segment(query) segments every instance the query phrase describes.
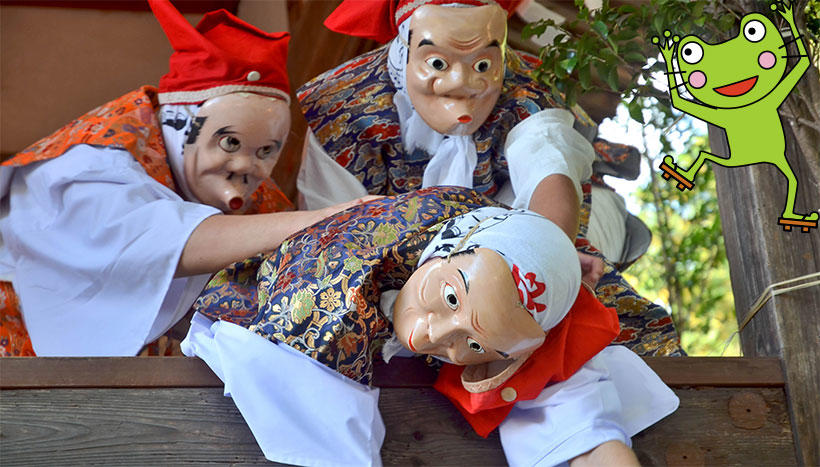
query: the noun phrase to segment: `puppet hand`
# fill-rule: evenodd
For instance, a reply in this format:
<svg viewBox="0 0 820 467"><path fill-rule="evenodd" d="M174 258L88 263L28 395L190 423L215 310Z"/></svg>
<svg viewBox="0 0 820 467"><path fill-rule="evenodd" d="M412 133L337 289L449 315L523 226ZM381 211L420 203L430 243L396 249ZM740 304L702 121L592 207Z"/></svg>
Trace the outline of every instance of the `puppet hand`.
<svg viewBox="0 0 820 467"><path fill-rule="evenodd" d="M604 266L603 262L600 258L584 253L578 252L579 261L581 266L582 282L594 290L604 271Z"/></svg>

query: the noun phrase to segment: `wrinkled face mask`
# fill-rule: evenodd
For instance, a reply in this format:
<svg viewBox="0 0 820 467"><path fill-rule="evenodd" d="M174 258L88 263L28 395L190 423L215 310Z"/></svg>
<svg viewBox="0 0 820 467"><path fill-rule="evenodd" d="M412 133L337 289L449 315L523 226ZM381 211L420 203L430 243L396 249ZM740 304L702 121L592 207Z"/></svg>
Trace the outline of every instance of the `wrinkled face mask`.
<svg viewBox="0 0 820 467"><path fill-rule="evenodd" d="M514 373L544 341L546 333L562 320L577 297L580 286L580 266L574 245L555 224L534 212L493 207L485 207L448 220L421 254L418 267L398 294L393 307L394 336L401 345L414 352L432 355L466 367L463 375L485 390L488 384L499 384Z"/></svg>
<svg viewBox="0 0 820 467"><path fill-rule="evenodd" d="M406 89L413 106L428 126L442 134L463 135L472 134L487 120L501 93L504 74L504 54L506 38L506 13L501 7L494 5L466 8L457 8L435 5L426 5L417 9L410 18L410 32L408 58L406 73Z"/></svg>
<svg viewBox="0 0 820 467"><path fill-rule="evenodd" d="M280 155L290 128L290 115L287 103L280 99L249 93L239 92L216 97L205 102L194 118L183 149L184 172L189 190L199 202L213 206L227 213L241 214L250 204L250 199L263 180L269 177Z"/></svg>
<svg viewBox="0 0 820 467"><path fill-rule="evenodd" d="M539 325L521 305L517 288L507 264L499 254L489 249L477 248L449 258L432 258L415 271L398 295L394 307L393 326L400 343L411 351L445 358L455 364L468 365L519 357L532 352L543 342L545 334Z"/></svg>

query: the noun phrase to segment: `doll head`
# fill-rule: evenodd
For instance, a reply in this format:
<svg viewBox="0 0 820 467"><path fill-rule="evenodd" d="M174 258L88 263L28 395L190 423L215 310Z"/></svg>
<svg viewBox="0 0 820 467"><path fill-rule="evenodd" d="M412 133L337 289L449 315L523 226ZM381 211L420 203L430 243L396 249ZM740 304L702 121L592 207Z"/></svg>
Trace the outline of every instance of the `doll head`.
<svg viewBox="0 0 820 467"><path fill-rule="evenodd" d="M399 342L411 351L432 355L466 367L462 382L487 390L502 383L515 372L544 341L548 331L563 319L577 296L580 285L580 268L574 246L556 225L532 211L497 208L482 208L449 221L422 253L418 267L397 296L393 312L393 327Z"/></svg>
<svg viewBox="0 0 820 467"><path fill-rule="evenodd" d="M460 365L472 365L525 356L544 342L545 333L521 304L509 267L499 254L487 248L477 248L464 251L447 259L439 257L431 258L413 274L401 291L395 303L393 324L402 345L414 352L433 355Z"/></svg>
<svg viewBox="0 0 820 467"><path fill-rule="evenodd" d="M180 189L188 200L211 205L227 213L242 213L250 204L250 198L264 179L269 178L290 128L289 99L289 84L286 69L289 34L285 32L267 33L224 10L208 12L194 28L168 0L149 0L149 4L174 49L169 62L169 72L160 79L158 98L161 108L162 131L170 164Z"/></svg>
<svg viewBox="0 0 820 467"><path fill-rule="evenodd" d="M410 18L409 45L406 73L406 88L413 106L425 122L433 129L442 134L472 134L484 123L494 107L501 93L504 74L504 53L506 41L507 13L495 3L478 7L459 8L437 5L425 5L415 10Z"/></svg>
<svg viewBox="0 0 820 467"><path fill-rule="evenodd" d="M358 0L346 0L324 21L327 27L336 32L385 42L392 41L389 48L388 68L391 80L399 93L406 90L412 106L429 127L441 134L466 135L474 133L488 118L501 93L505 68L507 19L523 2L519 0L374 0L365 2Z"/></svg>
<svg viewBox="0 0 820 467"><path fill-rule="evenodd" d="M247 207L251 197L263 180L269 177L278 159L290 128L290 115L288 106L282 99L245 92L237 92L209 99L202 105L194 118L184 144L183 155L184 174L189 191L198 201L215 207L226 213L242 213Z"/></svg>

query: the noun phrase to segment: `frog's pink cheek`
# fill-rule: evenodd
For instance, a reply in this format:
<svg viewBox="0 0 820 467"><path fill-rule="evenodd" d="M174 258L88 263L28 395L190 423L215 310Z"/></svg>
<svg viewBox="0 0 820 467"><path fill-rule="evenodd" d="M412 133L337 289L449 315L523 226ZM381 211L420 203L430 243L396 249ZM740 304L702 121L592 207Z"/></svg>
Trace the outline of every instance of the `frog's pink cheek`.
<svg viewBox="0 0 820 467"><path fill-rule="evenodd" d="M764 69L770 69L775 65L776 59L775 55L769 51L763 51L758 57L758 62L760 66Z"/></svg>
<svg viewBox="0 0 820 467"><path fill-rule="evenodd" d="M689 84L693 87L697 89L702 88L706 83L706 76L703 72L699 71L694 71L689 74L688 78Z"/></svg>

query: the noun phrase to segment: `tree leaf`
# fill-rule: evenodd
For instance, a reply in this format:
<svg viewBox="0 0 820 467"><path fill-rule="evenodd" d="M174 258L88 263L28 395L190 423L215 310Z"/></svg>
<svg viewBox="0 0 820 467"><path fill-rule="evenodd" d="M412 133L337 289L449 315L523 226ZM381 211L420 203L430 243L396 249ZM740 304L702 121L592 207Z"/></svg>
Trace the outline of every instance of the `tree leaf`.
<svg viewBox="0 0 820 467"><path fill-rule="evenodd" d="M594 30L604 38L607 38L609 33L609 29L605 23L599 20L598 20L594 22L593 22L591 26L593 30Z"/></svg>
<svg viewBox="0 0 820 467"><path fill-rule="evenodd" d="M655 15L652 20L652 24L656 33L658 34L662 34L663 32L664 22L664 18L660 15Z"/></svg>
<svg viewBox="0 0 820 467"><path fill-rule="evenodd" d="M639 122L642 124L646 124L642 111L642 109L637 99L633 99L630 103L627 104L627 108L629 112L630 117L634 120Z"/></svg>
<svg viewBox="0 0 820 467"><path fill-rule="evenodd" d="M612 66L608 71L606 78L607 83L613 91L619 91L619 87L618 70L617 66Z"/></svg>
<svg viewBox="0 0 820 467"><path fill-rule="evenodd" d="M624 58L627 62L638 63L646 63L647 59L644 55L636 52L629 52L625 54Z"/></svg>
<svg viewBox="0 0 820 467"><path fill-rule="evenodd" d="M560 62L560 66L570 75L574 70L578 60L575 55L572 56L565 59Z"/></svg>
<svg viewBox="0 0 820 467"><path fill-rule="evenodd" d="M530 23L524 26L521 34L523 39L525 40L529 39L534 36L539 36L545 32L547 25L542 21L537 21L539 22Z"/></svg>
<svg viewBox="0 0 820 467"><path fill-rule="evenodd" d="M591 70L589 65L585 66L579 67L578 72L579 80L581 87L585 90L590 89L591 79Z"/></svg>
<svg viewBox="0 0 820 467"><path fill-rule="evenodd" d="M734 24L734 18L731 14L727 13L721 16L718 21L718 26L720 30L725 32L730 30Z"/></svg>

